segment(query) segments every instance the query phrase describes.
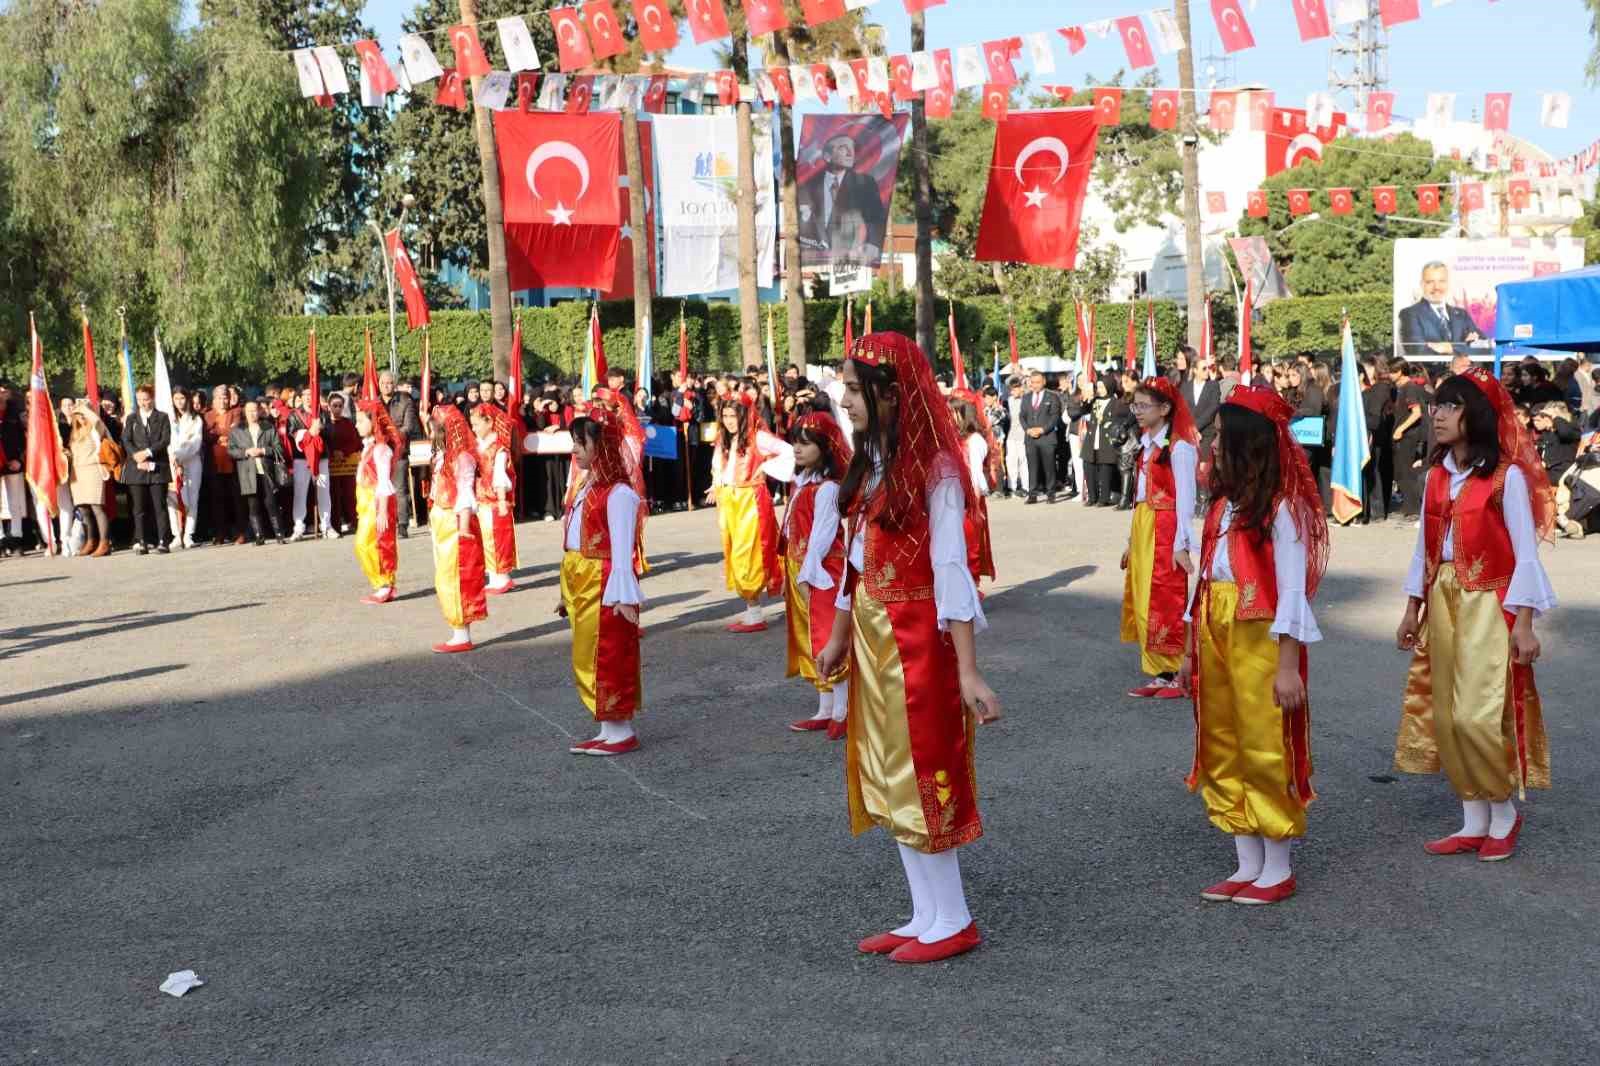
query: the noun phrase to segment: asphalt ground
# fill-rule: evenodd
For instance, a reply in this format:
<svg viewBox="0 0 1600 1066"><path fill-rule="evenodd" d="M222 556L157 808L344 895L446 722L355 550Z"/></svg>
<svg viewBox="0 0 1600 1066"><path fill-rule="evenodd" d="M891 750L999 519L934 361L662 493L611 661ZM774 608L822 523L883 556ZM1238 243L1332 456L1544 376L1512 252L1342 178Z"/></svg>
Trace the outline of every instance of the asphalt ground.
<svg viewBox="0 0 1600 1066"><path fill-rule="evenodd" d="M1327 640L1312 651L1313 747L1320 798L1295 857L1300 894L1270 909L1202 904L1197 890L1232 871L1232 849L1183 787L1194 733L1187 703L1128 700L1137 655L1116 643L1125 514L997 501L992 510L1000 570L979 654L1007 717L981 732L977 763L986 836L960 853L983 948L946 964L911 968L855 953L856 938L898 924L908 906L899 861L885 834L848 835L840 745L784 728L815 706L803 682L784 681L781 615L765 635L731 637L713 512L651 520L642 751L617 761L569 756L569 740L593 732L571 686L565 623L556 617L559 526L521 525L519 592L492 602L475 654L442 658L427 651L442 635L425 537L401 542L401 603L369 609L349 541L0 563L0 930L0 1061L55 1063L1593 1063L1600 1054L1600 826L1594 798L1600 765L1593 664L1600 646L1600 544L1556 543L1545 556L1564 606L1540 625L1546 656L1539 666L1557 787L1531 797L1519 852L1505 864L1427 857L1420 843L1456 829L1459 809L1442 779L1388 774L1406 659L1391 646L1414 532L1398 526L1335 531L1333 568L1316 608ZM208 983L179 1000L157 992L165 975L190 967Z"/></svg>

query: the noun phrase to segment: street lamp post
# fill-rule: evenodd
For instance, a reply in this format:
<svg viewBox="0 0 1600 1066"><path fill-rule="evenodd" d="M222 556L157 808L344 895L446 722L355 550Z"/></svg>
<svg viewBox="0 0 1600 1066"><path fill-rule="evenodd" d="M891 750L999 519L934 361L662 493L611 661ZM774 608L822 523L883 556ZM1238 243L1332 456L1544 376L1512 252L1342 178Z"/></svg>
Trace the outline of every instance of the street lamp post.
<svg viewBox="0 0 1600 1066"><path fill-rule="evenodd" d="M390 350L389 370L391 374L398 375L398 364L394 272L393 261L386 244L384 232L375 220L369 220L369 225L378 237L380 252L384 265L384 274L387 288ZM397 233L402 229L406 212L415 202L414 196L408 193L401 198L402 209L396 225Z"/></svg>

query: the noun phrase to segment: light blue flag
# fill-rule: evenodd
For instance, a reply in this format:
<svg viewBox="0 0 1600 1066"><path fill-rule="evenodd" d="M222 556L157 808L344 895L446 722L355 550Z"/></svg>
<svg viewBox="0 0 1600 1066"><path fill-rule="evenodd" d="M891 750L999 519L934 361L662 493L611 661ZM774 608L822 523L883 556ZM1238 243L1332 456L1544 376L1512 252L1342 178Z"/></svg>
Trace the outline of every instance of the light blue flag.
<svg viewBox="0 0 1600 1066"><path fill-rule="evenodd" d="M637 371L637 387L645 390L647 394L653 398L653 338L650 315L644 316L644 326L640 344Z"/></svg>
<svg viewBox="0 0 1600 1066"><path fill-rule="evenodd" d="M1147 327L1146 331L1144 359L1142 370L1142 378L1147 379L1157 376L1157 365L1155 347L1155 321L1153 308L1147 306Z"/></svg>
<svg viewBox="0 0 1600 1066"><path fill-rule="evenodd" d="M1350 325L1347 317L1343 326L1341 372L1338 420L1335 433L1331 472L1332 507L1336 521L1346 525L1363 512L1364 470L1371 458L1358 364Z"/></svg>

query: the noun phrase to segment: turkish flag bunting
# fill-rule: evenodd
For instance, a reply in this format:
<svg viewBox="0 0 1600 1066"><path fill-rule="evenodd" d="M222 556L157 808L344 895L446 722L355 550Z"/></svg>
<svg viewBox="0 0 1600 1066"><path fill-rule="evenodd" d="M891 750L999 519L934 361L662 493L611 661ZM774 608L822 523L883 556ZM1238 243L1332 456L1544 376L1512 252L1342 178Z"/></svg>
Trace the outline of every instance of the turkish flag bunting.
<svg viewBox="0 0 1600 1066"><path fill-rule="evenodd" d="M549 12L558 47L559 67L563 73L582 69L593 64L594 58L589 42L576 11L571 8L553 8Z"/></svg>
<svg viewBox="0 0 1600 1066"><path fill-rule="evenodd" d="M379 44L372 40L356 41L354 45L361 67L366 73L369 85L376 94L383 95L396 91L399 87L398 80L383 54Z"/></svg>
<svg viewBox="0 0 1600 1066"><path fill-rule="evenodd" d="M1512 98L1510 93L1487 93L1485 98L1483 126L1486 130L1497 131L1505 131L1509 129L1509 118Z"/></svg>
<svg viewBox="0 0 1600 1066"><path fill-rule="evenodd" d="M623 36L617 16L610 0L588 0L582 7L583 16L588 26L594 59L606 59L627 51L627 43Z"/></svg>
<svg viewBox="0 0 1600 1066"><path fill-rule="evenodd" d="M1399 24L1420 18L1420 0L1379 0L1380 15L1384 28L1388 29Z"/></svg>
<svg viewBox="0 0 1600 1066"><path fill-rule="evenodd" d="M1251 130L1255 132L1265 132L1270 130L1273 110L1275 106L1275 93L1270 91L1252 90L1250 96Z"/></svg>
<svg viewBox="0 0 1600 1066"><path fill-rule="evenodd" d="M953 65L953 58L951 49L946 48L934 51L935 62L940 86L953 95L955 88Z"/></svg>
<svg viewBox="0 0 1600 1066"><path fill-rule="evenodd" d="M634 0L633 7L635 23L642 48L647 52L667 52L676 47L679 37L676 19L667 7L667 0Z"/></svg>
<svg viewBox="0 0 1600 1066"><path fill-rule="evenodd" d="M1292 216L1299 216L1309 213L1311 209L1310 192L1305 189L1289 189L1288 194L1289 211Z"/></svg>
<svg viewBox="0 0 1600 1066"><path fill-rule="evenodd" d="M801 0L802 12L807 25L814 27L845 16L846 12L843 0Z"/></svg>
<svg viewBox="0 0 1600 1066"><path fill-rule="evenodd" d="M1256 218L1264 218L1268 216L1270 209L1268 194L1263 190L1258 189L1250 191L1247 195L1247 205L1246 212L1249 217Z"/></svg>
<svg viewBox="0 0 1600 1066"><path fill-rule="evenodd" d="M879 91L871 94L872 100L886 120L893 116L895 105L891 93Z"/></svg>
<svg viewBox="0 0 1600 1066"><path fill-rule="evenodd" d="M990 83L984 87L982 112L983 116L997 122L1003 121L1007 116L1009 108L1009 87Z"/></svg>
<svg viewBox="0 0 1600 1066"><path fill-rule="evenodd" d="M1380 131L1392 124L1392 115L1395 93L1387 91L1376 91L1369 94L1367 113L1367 132L1371 133Z"/></svg>
<svg viewBox="0 0 1600 1066"><path fill-rule="evenodd" d="M1459 208L1464 212L1483 209L1485 205L1484 188L1482 182L1469 182L1459 184Z"/></svg>
<svg viewBox="0 0 1600 1066"><path fill-rule="evenodd" d="M925 92L925 103L926 113L929 118L943 119L951 117L952 112L952 91L942 84Z"/></svg>
<svg viewBox="0 0 1600 1066"><path fill-rule="evenodd" d="M1105 126L1117 125L1121 118L1121 106L1123 90L1119 87L1097 87L1092 90L1094 103L1094 124Z"/></svg>
<svg viewBox="0 0 1600 1066"><path fill-rule="evenodd" d="M890 58L890 78L892 91L895 99L902 100L913 100L919 95L911 89L912 71L909 56L901 54Z"/></svg>
<svg viewBox="0 0 1600 1066"><path fill-rule="evenodd" d="M739 93L737 80L735 74L732 70L719 70L714 75L719 101L723 106L732 106L738 102Z"/></svg>
<svg viewBox="0 0 1600 1066"><path fill-rule="evenodd" d="M792 107L795 101L794 89L790 73L787 67L777 66L768 69L768 74L778 95L779 101L784 107Z"/></svg>
<svg viewBox="0 0 1600 1066"><path fill-rule="evenodd" d="M463 111L468 109L461 74L453 68L446 68L438 81L435 101L436 105L449 107Z"/></svg>
<svg viewBox="0 0 1600 1066"><path fill-rule="evenodd" d="M1293 0L1293 6L1302 43L1331 36L1331 26L1326 6L1326 0Z"/></svg>
<svg viewBox="0 0 1600 1066"><path fill-rule="evenodd" d="M871 91L868 87L869 75L869 68L868 59L860 58L846 62L852 73L857 91L859 102L864 105L871 100Z"/></svg>
<svg viewBox="0 0 1600 1066"><path fill-rule="evenodd" d="M518 109L525 112L531 108L536 97L539 74L522 72L516 75L516 90Z"/></svg>
<svg viewBox="0 0 1600 1066"><path fill-rule="evenodd" d="M980 261L1024 262L1070 270L1074 267L1078 247L1080 218L1094 162L1098 131L1093 113L1080 109L1018 112L1005 118L998 126L975 257Z"/></svg>
<svg viewBox="0 0 1600 1066"><path fill-rule="evenodd" d="M1073 26L1059 29L1059 33L1066 40L1069 50L1069 54L1075 55L1082 51L1086 45L1086 36L1082 26Z"/></svg>
<svg viewBox="0 0 1600 1066"><path fill-rule="evenodd" d="M817 63L810 66L814 85L819 101L825 105L829 102L830 92L833 85L833 76L830 66L826 63Z"/></svg>
<svg viewBox="0 0 1600 1066"><path fill-rule="evenodd" d="M1171 130L1176 127L1180 103L1179 91L1175 90L1154 90L1151 95L1150 108L1150 124L1154 129Z"/></svg>
<svg viewBox="0 0 1600 1066"><path fill-rule="evenodd" d="M1069 104L1076 90L1073 86L1067 85L1044 85L1042 87L1053 96L1065 103Z"/></svg>
<svg viewBox="0 0 1600 1066"><path fill-rule="evenodd" d="M1015 37L984 42L983 53L989 76L988 81L990 85L1009 86L1016 84L1017 79L1013 65L1013 57L1021 48L1021 38Z"/></svg>
<svg viewBox="0 0 1600 1066"><path fill-rule="evenodd" d="M1531 181L1526 178L1519 178L1508 181L1507 189L1510 205L1514 210L1524 210L1529 206L1531 195Z"/></svg>
<svg viewBox="0 0 1600 1066"><path fill-rule="evenodd" d="M631 224L631 194L626 179L627 172L625 153L618 158L618 212L623 224L620 231L614 276L609 286L603 290L610 299L631 298L634 294L634 256L635 242ZM648 261L647 269L652 295L656 270L655 241L655 192L653 176L653 145L650 126L646 123L640 129L640 152L645 191L645 229L641 245L647 249ZM623 150L619 137L619 153Z"/></svg>
<svg viewBox="0 0 1600 1066"><path fill-rule="evenodd" d="M644 96L644 109L650 114L659 114L664 112L669 79L668 75L652 75L647 89Z"/></svg>
<svg viewBox="0 0 1600 1066"><path fill-rule="evenodd" d="M731 36L731 32L722 0L685 0L685 11L696 44L703 44L709 41Z"/></svg>
<svg viewBox="0 0 1600 1066"><path fill-rule="evenodd" d="M466 78L481 77L490 73L492 69L484 53L474 25L462 24L450 27L449 34L455 54L455 68Z"/></svg>
<svg viewBox="0 0 1600 1066"><path fill-rule="evenodd" d="M509 280L512 290L566 286L604 288L613 284L620 239L619 183L621 151L621 118L613 113L573 115L503 111L493 114L505 223Z"/></svg>
<svg viewBox="0 0 1600 1066"><path fill-rule="evenodd" d="M1209 118L1212 130L1221 132L1234 130L1235 122L1237 93L1232 90L1218 90L1212 92L1210 99Z"/></svg>
<svg viewBox="0 0 1600 1066"><path fill-rule="evenodd" d="M1331 213L1335 215L1350 215L1353 210L1354 199L1351 188L1334 188L1328 190L1328 196Z"/></svg>
<svg viewBox="0 0 1600 1066"><path fill-rule="evenodd" d="M1208 191L1206 195L1207 205L1207 211L1212 214L1222 214L1227 211L1226 194L1221 191Z"/></svg>
<svg viewBox="0 0 1600 1066"><path fill-rule="evenodd" d="M400 231L396 229L385 233L385 246L391 261L395 282L402 294L406 309L408 328L414 330L430 324L430 314L420 281L412 261L402 242Z"/></svg>
<svg viewBox="0 0 1600 1066"><path fill-rule="evenodd" d="M1397 186L1374 186L1370 191L1372 197L1374 212L1379 215L1395 214L1397 210Z"/></svg>
<svg viewBox="0 0 1600 1066"><path fill-rule="evenodd" d="M1238 0L1211 0L1212 11L1218 32L1224 47L1225 52L1230 53L1255 47L1255 41Z"/></svg>
<svg viewBox="0 0 1600 1066"><path fill-rule="evenodd" d="M565 107L565 113L569 115L583 115L589 112L592 101L594 75L576 75L572 79Z"/></svg>
<svg viewBox="0 0 1600 1066"><path fill-rule="evenodd" d="M1134 15L1116 19L1115 24L1124 44L1130 66L1136 69L1155 65L1155 57L1141 17Z"/></svg>
<svg viewBox="0 0 1600 1066"><path fill-rule="evenodd" d="M1419 213L1426 215L1438 214L1440 210L1440 187L1436 184L1417 186L1416 193Z"/></svg>
<svg viewBox="0 0 1600 1066"><path fill-rule="evenodd" d="M743 0L743 4L749 37L758 37L788 28L789 22L782 0Z"/></svg>

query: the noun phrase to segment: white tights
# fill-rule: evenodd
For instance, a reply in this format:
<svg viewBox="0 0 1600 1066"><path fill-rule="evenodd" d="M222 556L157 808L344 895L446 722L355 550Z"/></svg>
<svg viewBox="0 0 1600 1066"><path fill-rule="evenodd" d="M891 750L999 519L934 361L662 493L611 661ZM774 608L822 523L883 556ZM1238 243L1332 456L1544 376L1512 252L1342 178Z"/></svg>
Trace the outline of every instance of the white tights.
<svg viewBox="0 0 1600 1066"><path fill-rule="evenodd" d="M1240 834L1234 837L1238 859L1238 866L1228 880L1235 882L1250 882L1261 888L1267 888L1280 884L1292 875L1290 860L1290 840L1265 840L1262 836Z"/></svg>
<svg viewBox="0 0 1600 1066"><path fill-rule="evenodd" d="M893 931L896 936L914 937L924 944L946 939L967 928L973 922L965 899L957 851L953 849L931 854L922 852L903 844L897 844L907 878L912 900L913 913L909 922Z"/></svg>

